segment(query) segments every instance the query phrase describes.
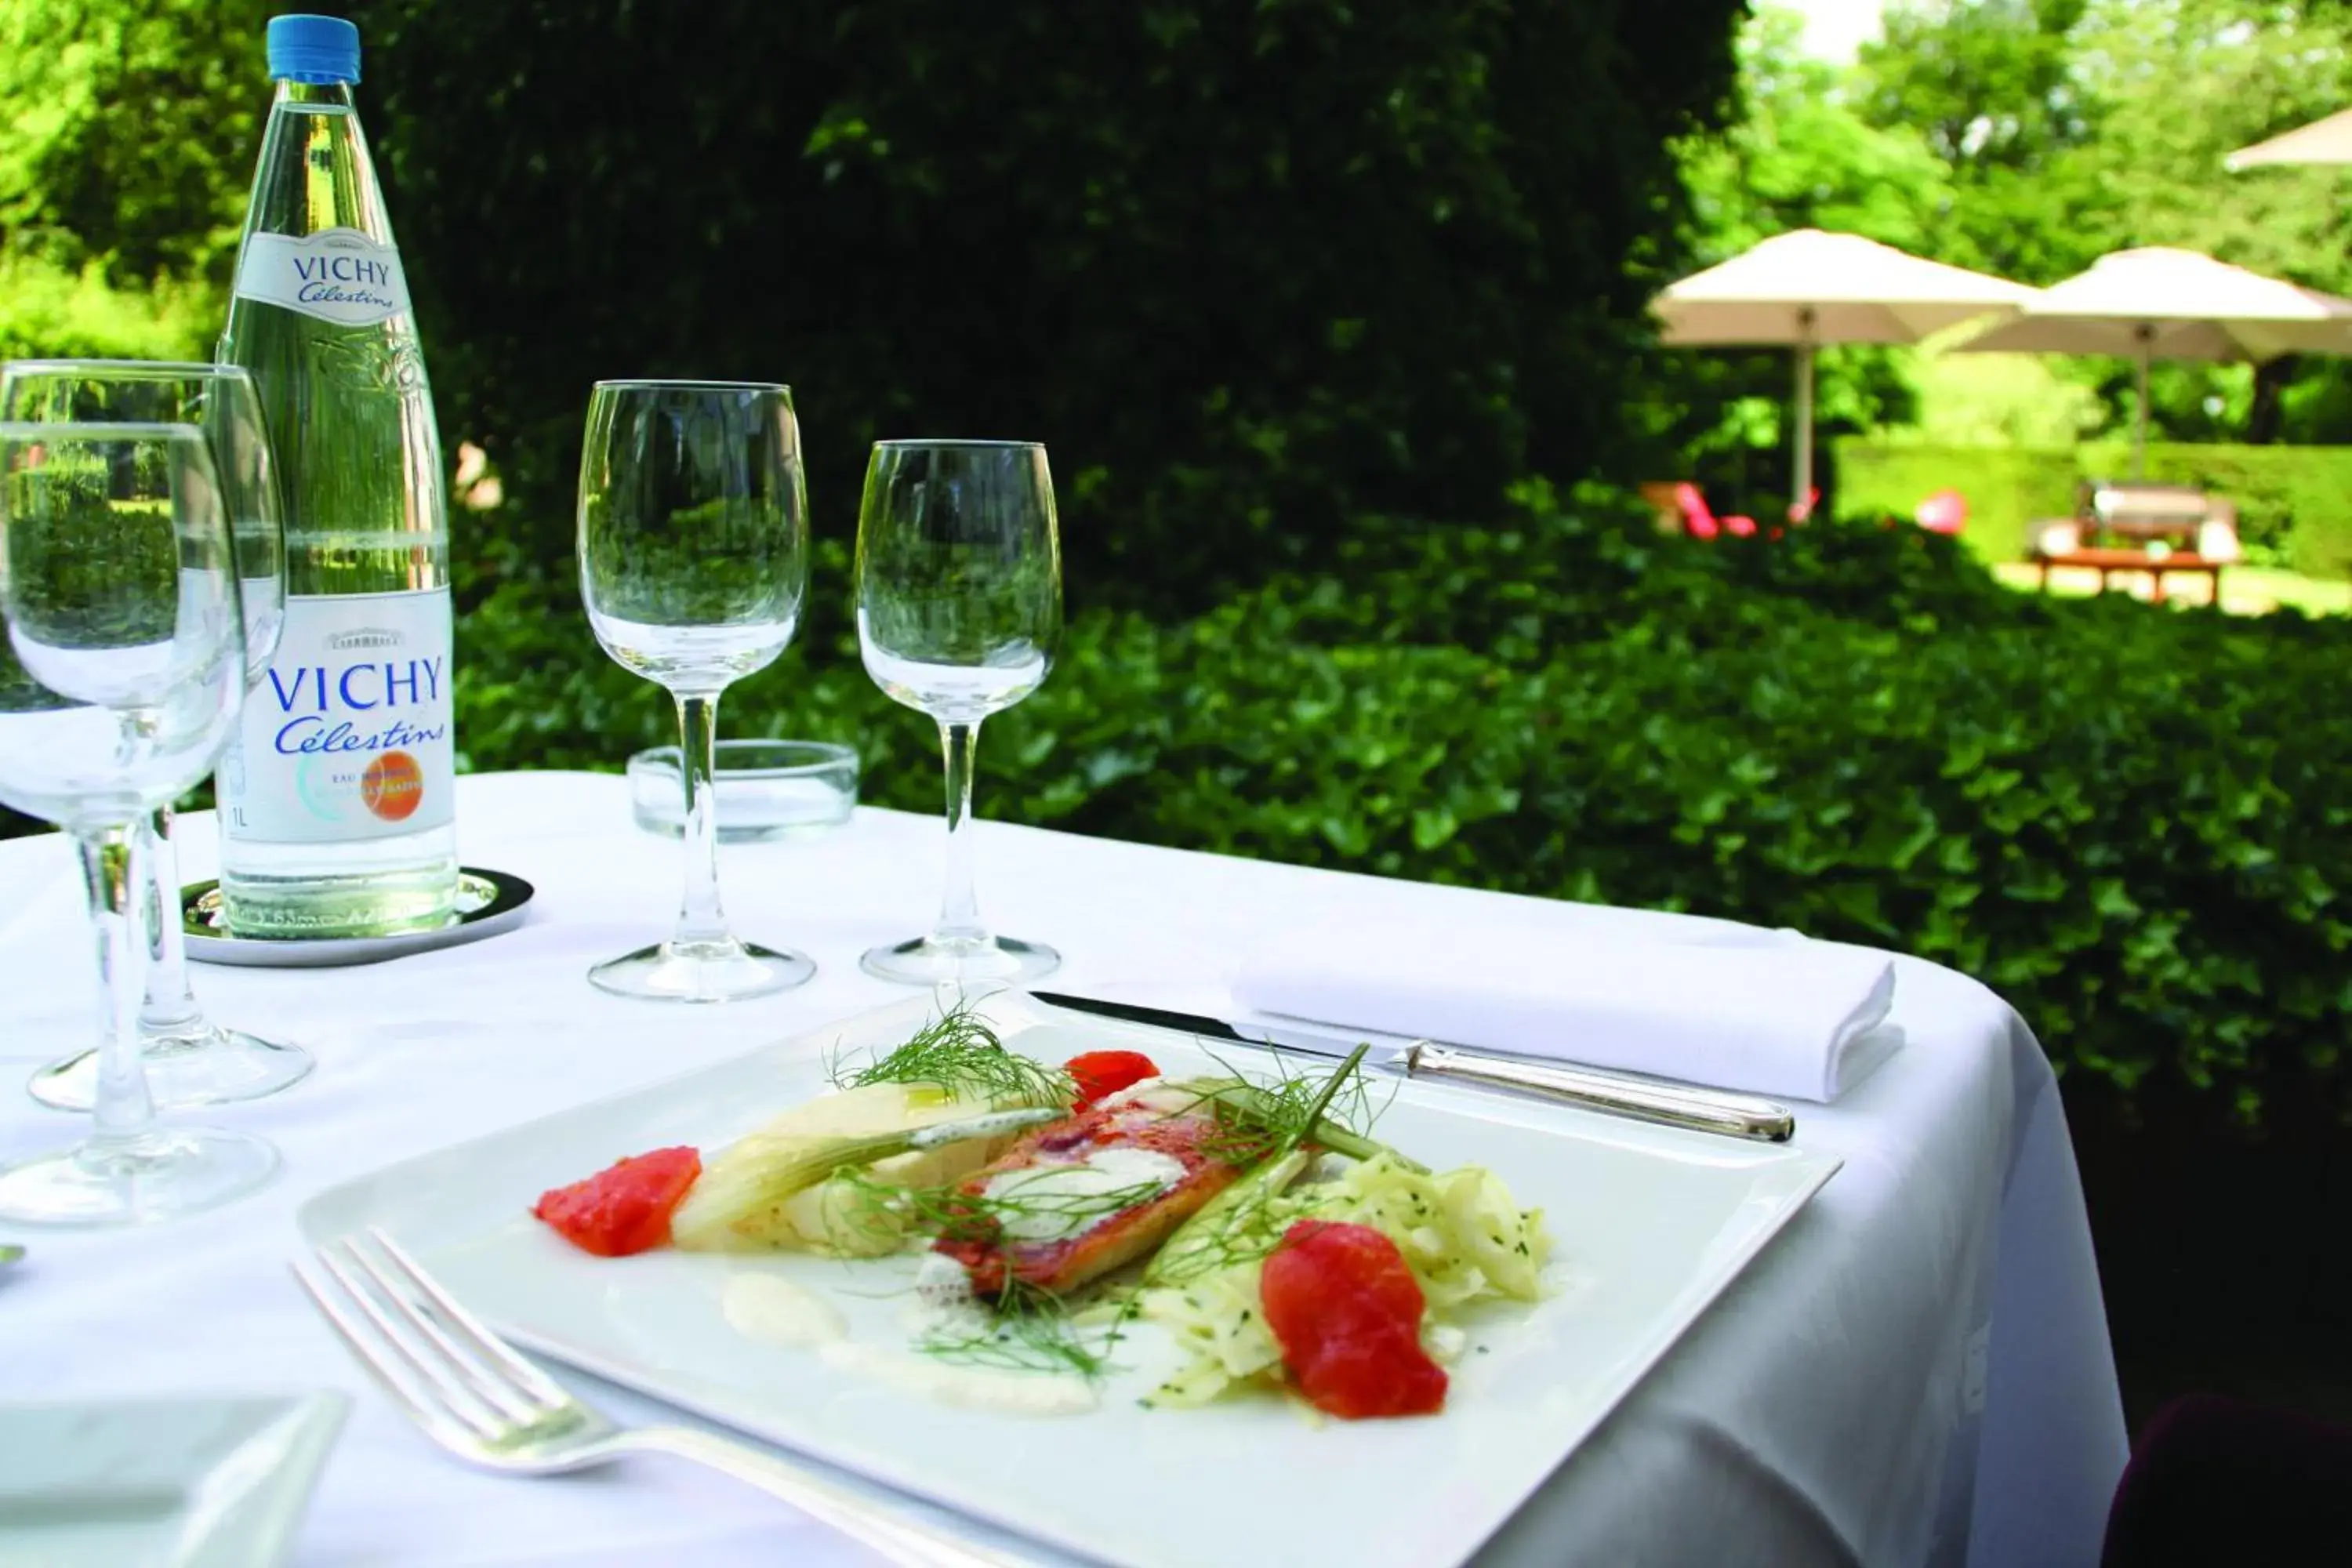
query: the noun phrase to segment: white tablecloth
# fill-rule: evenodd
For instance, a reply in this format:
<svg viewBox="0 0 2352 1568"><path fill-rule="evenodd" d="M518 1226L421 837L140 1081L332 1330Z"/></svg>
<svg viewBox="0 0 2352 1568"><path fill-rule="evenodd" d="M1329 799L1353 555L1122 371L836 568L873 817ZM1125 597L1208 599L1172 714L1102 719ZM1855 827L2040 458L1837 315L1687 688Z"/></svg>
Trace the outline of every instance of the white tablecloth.
<svg viewBox="0 0 2352 1568"><path fill-rule="evenodd" d="M810 952L821 973L798 992L729 1008L673 1011L603 996L582 979L585 963L661 934L676 899L677 846L635 830L618 777L530 773L460 780L462 858L523 876L539 889L530 925L494 942L340 972L195 969L198 994L216 1018L308 1043L320 1063L311 1078L278 1099L209 1113L278 1142L287 1170L266 1194L160 1230L112 1235L14 1234L34 1255L0 1279L0 1399L47 1399L343 1386L361 1396L295 1552L299 1564L845 1564L867 1556L767 1497L669 1460L645 1460L557 1482L490 1478L443 1458L371 1389L288 1275L297 1205L327 1185L419 1152L681 1071L907 994L860 973L857 952L924 926L936 899L941 834L936 820L869 810L833 835L722 851L727 902L742 934ZM2093 1563L2126 1439L2079 1184L2050 1068L2026 1026L1988 990L1943 968L1904 961L1895 1016L1906 1042L1890 1063L1832 1108L1802 1108L1800 1142L1844 1156L1845 1167L1478 1560L1503 1564L1969 1564L2005 1568ZM1234 961L1271 933L1335 913L1538 921L1563 931L1671 929L1680 917L1551 903L982 824L979 842L982 905L1003 931L1055 942L1066 961L1048 986L1219 1013ZM0 846L0 1162L66 1142L75 1124L16 1092L14 1079L89 1037L96 991L75 874L55 837ZM191 816L182 828L184 876L212 874L212 823ZM616 1415L658 1418L651 1403L597 1387Z"/></svg>

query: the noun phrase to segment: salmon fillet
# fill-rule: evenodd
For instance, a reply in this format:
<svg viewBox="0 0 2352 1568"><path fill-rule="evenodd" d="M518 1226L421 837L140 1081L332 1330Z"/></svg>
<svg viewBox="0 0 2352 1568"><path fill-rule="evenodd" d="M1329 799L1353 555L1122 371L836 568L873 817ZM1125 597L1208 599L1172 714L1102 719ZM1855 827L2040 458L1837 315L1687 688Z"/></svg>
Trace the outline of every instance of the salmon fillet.
<svg viewBox="0 0 2352 1568"><path fill-rule="evenodd" d="M1049 1191L1053 1171L1094 1163L1108 1151L1162 1157L1181 1170L1149 1198L1086 1221L1070 1235L1039 1238L1008 1237L1001 1232L997 1207L975 1206L971 1236L951 1226L934 1248L963 1265L976 1294L996 1297L1013 1279L1060 1295L1153 1252L1185 1221L1243 1173L1232 1130L1197 1110L1173 1113L1131 1103L1100 1105L1024 1134L1012 1148L958 1184L957 1192L978 1201L999 1178L1020 1175L1024 1181L999 1186L1018 1194L1029 1182L1045 1184L1028 1190Z"/></svg>

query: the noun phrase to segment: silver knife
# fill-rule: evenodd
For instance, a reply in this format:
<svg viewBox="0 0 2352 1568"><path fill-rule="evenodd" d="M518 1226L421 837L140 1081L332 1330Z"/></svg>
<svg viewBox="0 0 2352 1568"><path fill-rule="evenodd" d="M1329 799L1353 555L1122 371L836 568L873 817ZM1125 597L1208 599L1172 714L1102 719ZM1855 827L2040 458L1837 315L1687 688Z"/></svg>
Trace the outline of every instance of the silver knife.
<svg viewBox="0 0 2352 1568"><path fill-rule="evenodd" d="M1770 1100L1589 1067L1527 1060L1441 1045L1423 1039L1402 1046L1374 1047L1366 1062L1409 1078L1449 1079L1513 1089L1612 1114L1759 1142L1786 1142L1795 1131L1795 1116L1788 1106ZM1076 1011L1176 1030L1205 1038L1343 1059L1355 1050L1356 1041L1276 1026L1230 1022L1186 1013L1041 991L1032 994L1041 1002Z"/></svg>

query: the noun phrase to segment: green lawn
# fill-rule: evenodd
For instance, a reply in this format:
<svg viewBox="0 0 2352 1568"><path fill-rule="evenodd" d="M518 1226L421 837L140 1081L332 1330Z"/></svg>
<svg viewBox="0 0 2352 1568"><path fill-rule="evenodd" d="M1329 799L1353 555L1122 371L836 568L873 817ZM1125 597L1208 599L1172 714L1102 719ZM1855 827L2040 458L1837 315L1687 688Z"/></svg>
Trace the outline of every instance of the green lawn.
<svg viewBox="0 0 2352 1568"><path fill-rule="evenodd" d="M2263 615L2285 605L2314 614L2352 613L2352 583L2315 578L2281 569L2249 567L2225 569L2221 579L2224 610L2232 614ZM2065 596L2087 596L2098 590L2097 574L2084 568L2058 568L2051 574L2050 592ZM2204 578L2175 575L2167 580L2168 597L2175 602L2200 605L2208 602L2208 584ZM2039 591L2040 569L2025 562L1995 564L1995 574L2005 584L2028 591ZM2144 599L2149 593L2149 579L2144 574L2114 574L2108 592L2129 592Z"/></svg>

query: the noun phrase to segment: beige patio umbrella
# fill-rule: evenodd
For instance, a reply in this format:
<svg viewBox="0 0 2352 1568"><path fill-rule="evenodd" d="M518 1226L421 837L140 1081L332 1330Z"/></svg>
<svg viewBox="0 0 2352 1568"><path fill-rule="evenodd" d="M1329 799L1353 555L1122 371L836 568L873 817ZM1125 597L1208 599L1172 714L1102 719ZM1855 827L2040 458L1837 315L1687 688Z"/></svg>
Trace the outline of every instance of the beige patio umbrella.
<svg viewBox="0 0 2352 1568"><path fill-rule="evenodd" d="M1928 260L1857 236L1804 228L1766 239L1736 258L1671 285L1652 303L1665 343L1683 346L1786 345L1795 349L1795 446L1793 503L1802 504L1812 489L1813 362L1817 346L1831 343L1909 343L1990 311L2013 311L2033 297L2033 289L2000 279Z"/></svg>
<svg viewBox="0 0 2352 1568"><path fill-rule="evenodd" d="M2261 165L2289 164L2352 164L2352 110L2346 110L2230 154L2224 163L2231 173Z"/></svg>
<svg viewBox="0 0 2352 1568"><path fill-rule="evenodd" d="M2109 253L2084 272L2042 290L2016 316L1956 345L1951 352L2048 353L2111 355L2137 360L2138 400L2135 448L2135 476L2144 478L2150 361L2157 357L2261 363L2288 353L2352 353L2352 302L2183 250L2147 247Z"/></svg>

